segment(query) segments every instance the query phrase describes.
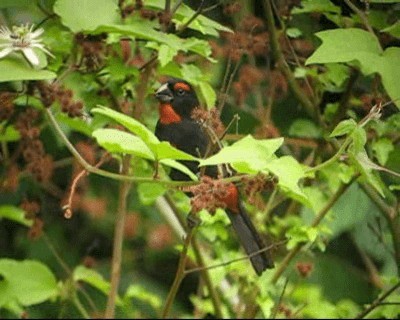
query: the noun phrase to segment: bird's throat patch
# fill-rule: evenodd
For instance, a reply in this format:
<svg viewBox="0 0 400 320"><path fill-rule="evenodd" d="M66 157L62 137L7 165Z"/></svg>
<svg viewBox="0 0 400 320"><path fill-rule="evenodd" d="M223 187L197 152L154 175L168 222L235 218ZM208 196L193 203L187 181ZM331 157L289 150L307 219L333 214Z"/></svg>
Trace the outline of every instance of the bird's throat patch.
<svg viewBox="0 0 400 320"><path fill-rule="evenodd" d="M182 119L180 115L176 113L171 104L167 103L160 103L159 106L160 124L161 123L165 125L168 124L177 123L181 121Z"/></svg>

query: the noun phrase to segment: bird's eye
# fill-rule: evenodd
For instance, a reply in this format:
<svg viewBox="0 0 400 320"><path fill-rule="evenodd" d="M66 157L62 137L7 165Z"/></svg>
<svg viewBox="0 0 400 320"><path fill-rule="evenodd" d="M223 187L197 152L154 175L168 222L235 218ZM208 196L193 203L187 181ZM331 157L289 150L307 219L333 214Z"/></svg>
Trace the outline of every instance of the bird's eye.
<svg viewBox="0 0 400 320"><path fill-rule="evenodd" d="M179 89L178 88L177 93L179 96L183 96L185 94L185 90L181 89Z"/></svg>

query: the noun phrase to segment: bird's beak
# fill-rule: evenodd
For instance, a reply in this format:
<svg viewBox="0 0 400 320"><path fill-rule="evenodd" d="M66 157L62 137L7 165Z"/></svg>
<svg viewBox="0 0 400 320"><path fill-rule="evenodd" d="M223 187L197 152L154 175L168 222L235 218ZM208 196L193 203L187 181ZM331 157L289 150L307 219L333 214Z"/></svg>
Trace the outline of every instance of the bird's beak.
<svg viewBox="0 0 400 320"><path fill-rule="evenodd" d="M156 91L155 96L160 102L165 103L170 102L173 100L173 96L172 91L168 88L168 84L166 83L165 83Z"/></svg>

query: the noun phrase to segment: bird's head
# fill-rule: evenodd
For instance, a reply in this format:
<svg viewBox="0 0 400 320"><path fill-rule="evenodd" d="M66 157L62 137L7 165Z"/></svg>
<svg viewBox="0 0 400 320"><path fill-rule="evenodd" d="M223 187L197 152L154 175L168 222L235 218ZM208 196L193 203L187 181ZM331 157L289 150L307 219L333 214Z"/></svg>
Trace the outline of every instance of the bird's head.
<svg viewBox="0 0 400 320"><path fill-rule="evenodd" d="M180 121L184 118L190 118L194 108L199 107L199 101L193 88L187 81L180 79L172 78L160 86L160 88L156 91L155 96L159 102L160 122L166 124Z"/></svg>

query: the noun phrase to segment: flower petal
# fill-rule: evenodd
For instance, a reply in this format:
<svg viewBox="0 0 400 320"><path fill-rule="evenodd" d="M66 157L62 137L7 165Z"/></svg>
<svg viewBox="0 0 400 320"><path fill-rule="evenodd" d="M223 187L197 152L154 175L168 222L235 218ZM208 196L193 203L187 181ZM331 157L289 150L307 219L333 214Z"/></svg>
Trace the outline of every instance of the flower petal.
<svg viewBox="0 0 400 320"><path fill-rule="evenodd" d="M33 65L35 66L39 65L39 59L35 52L34 52L32 48L26 47L27 48L23 48L22 51L27 60Z"/></svg>
<svg viewBox="0 0 400 320"><path fill-rule="evenodd" d="M0 51L0 59L6 56L13 51L13 48L12 47L8 47Z"/></svg>
<svg viewBox="0 0 400 320"><path fill-rule="evenodd" d="M43 44L38 43L34 43L30 46L33 47L34 47L38 48L50 56L54 58L56 57L49 51L45 48Z"/></svg>
<svg viewBox="0 0 400 320"><path fill-rule="evenodd" d="M30 38L30 39L34 39L40 36L44 31L44 29L42 28L40 28L38 29L33 32L28 34Z"/></svg>

